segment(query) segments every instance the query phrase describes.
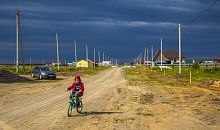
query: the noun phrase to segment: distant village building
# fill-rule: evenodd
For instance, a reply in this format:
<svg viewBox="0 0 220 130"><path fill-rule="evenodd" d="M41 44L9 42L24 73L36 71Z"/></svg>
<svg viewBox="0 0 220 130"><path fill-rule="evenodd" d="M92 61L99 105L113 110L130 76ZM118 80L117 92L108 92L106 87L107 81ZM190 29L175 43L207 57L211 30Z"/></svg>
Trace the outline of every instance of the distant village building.
<svg viewBox="0 0 220 130"><path fill-rule="evenodd" d="M162 58L162 63L165 64L174 64L179 62L179 52L175 50L168 50L164 52L163 51ZM162 51L158 50L153 59L154 62L158 64L159 63L161 63L161 52ZM182 57L182 63L184 60L183 58L185 57Z"/></svg>
<svg viewBox="0 0 220 130"><path fill-rule="evenodd" d="M66 64L69 66L76 66L76 62L71 62Z"/></svg>
<svg viewBox="0 0 220 130"><path fill-rule="evenodd" d="M146 61L148 60L144 61L144 64L147 65L151 65L152 63L152 61L148 61L150 60Z"/></svg>
<svg viewBox="0 0 220 130"><path fill-rule="evenodd" d="M185 63L190 65L194 63L196 61L193 59L185 59Z"/></svg>
<svg viewBox="0 0 220 130"><path fill-rule="evenodd" d="M220 58L214 58L213 61L215 63L220 63Z"/></svg>
<svg viewBox="0 0 220 130"><path fill-rule="evenodd" d="M99 66L111 66L111 61L102 61L102 62L97 65Z"/></svg>
<svg viewBox="0 0 220 130"><path fill-rule="evenodd" d="M93 64L94 62L90 60L86 60L82 59L84 60L79 60L76 65L77 68L84 68L93 67Z"/></svg>
<svg viewBox="0 0 220 130"><path fill-rule="evenodd" d="M57 66L59 64L54 62L53 61L52 66ZM60 62L59 65L62 65Z"/></svg>
<svg viewBox="0 0 220 130"><path fill-rule="evenodd" d="M51 66L57 66L58 64L56 61L50 61L52 62L48 62L44 65ZM63 65L61 64L63 63L59 62L59 65Z"/></svg>

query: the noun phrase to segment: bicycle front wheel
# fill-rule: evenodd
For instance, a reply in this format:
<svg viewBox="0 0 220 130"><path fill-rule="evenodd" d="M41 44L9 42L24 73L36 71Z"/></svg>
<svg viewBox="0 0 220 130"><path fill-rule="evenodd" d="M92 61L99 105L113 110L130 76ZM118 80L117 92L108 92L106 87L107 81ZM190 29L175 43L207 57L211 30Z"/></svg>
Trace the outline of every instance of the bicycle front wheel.
<svg viewBox="0 0 220 130"><path fill-rule="evenodd" d="M83 105L81 100L79 100L79 106L77 108L77 112L80 113L82 112Z"/></svg>
<svg viewBox="0 0 220 130"><path fill-rule="evenodd" d="M70 117L72 116L72 112L73 106L70 102L69 105L67 114L69 118Z"/></svg>

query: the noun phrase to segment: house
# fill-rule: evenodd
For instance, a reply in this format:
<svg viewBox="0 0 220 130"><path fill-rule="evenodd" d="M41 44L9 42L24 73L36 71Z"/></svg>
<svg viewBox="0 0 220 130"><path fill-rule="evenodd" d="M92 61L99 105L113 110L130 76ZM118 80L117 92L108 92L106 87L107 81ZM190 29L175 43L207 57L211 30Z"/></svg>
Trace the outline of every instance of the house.
<svg viewBox="0 0 220 130"><path fill-rule="evenodd" d="M83 67L84 68L93 67L93 63L95 63L93 61L86 59L85 61L84 59L82 60L77 61L76 67L78 68Z"/></svg>
<svg viewBox="0 0 220 130"><path fill-rule="evenodd" d="M215 63L220 63L220 58L214 58L213 61Z"/></svg>
<svg viewBox="0 0 220 130"><path fill-rule="evenodd" d="M97 65L100 66L111 66L111 64L112 66L111 61L102 61L102 62Z"/></svg>
<svg viewBox="0 0 220 130"><path fill-rule="evenodd" d="M185 59L185 63L190 65L194 63L196 61L193 59Z"/></svg>
<svg viewBox="0 0 220 130"><path fill-rule="evenodd" d="M169 50L165 51L162 55L162 63L165 64L173 64L179 62L179 52L175 50ZM154 56L153 61L157 63L157 64L161 62L161 52L159 49L156 54ZM183 56L182 59L184 58Z"/></svg>
<svg viewBox="0 0 220 130"><path fill-rule="evenodd" d="M54 62L53 61L52 66L57 66L58 65L57 61L56 63ZM62 65L62 63L59 63L59 65Z"/></svg>
<svg viewBox="0 0 220 130"><path fill-rule="evenodd" d="M50 61L45 64L48 66L57 66L59 64L57 62L52 60L50 63ZM60 67L62 64L60 61L59 63Z"/></svg>
<svg viewBox="0 0 220 130"><path fill-rule="evenodd" d="M66 64L69 66L76 66L76 62L71 62Z"/></svg>

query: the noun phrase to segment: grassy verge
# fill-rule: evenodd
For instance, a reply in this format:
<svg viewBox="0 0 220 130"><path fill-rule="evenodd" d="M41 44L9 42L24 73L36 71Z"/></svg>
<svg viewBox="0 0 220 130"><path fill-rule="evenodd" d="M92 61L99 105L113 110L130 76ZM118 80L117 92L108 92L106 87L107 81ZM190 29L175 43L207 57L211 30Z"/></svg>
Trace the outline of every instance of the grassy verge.
<svg viewBox="0 0 220 130"><path fill-rule="evenodd" d="M135 68L125 68L124 70L124 74L125 76L128 80L130 85L143 85L147 83L150 84L156 84L174 86L183 86L190 85L189 81L190 79L190 72L191 70L192 81L192 85L210 86L212 82L212 81L220 79L220 67L206 68L201 68L197 70L190 68L187 67L183 68L182 69L182 74L178 74L178 68L168 69L166 69L162 71L158 68L150 69L151 68L142 67L139 67Z"/></svg>
<svg viewBox="0 0 220 130"><path fill-rule="evenodd" d="M89 74L89 75L98 73L98 72L106 69L110 67L98 67L92 68L94 67L86 68L77 68L73 66L60 66L59 72L56 66L51 66L53 67L50 67L53 71L57 73L64 72L72 72L82 74ZM19 70L20 70L18 74L21 75L26 75L30 74L31 69L35 67L36 66L25 66L25 71L23 71L22 66L19 66ZM0 66L0 69L5 70L6 70L15 74L16 74L16 70L15 66Z"/></svg>

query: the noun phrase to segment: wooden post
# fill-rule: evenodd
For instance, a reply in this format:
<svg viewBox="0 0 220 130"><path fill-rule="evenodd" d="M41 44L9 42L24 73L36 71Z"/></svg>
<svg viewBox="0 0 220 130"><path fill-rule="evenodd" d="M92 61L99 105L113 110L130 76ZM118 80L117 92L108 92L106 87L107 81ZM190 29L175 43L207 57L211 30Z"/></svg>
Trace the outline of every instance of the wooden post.
<svg viewBox="0 0 220 130"><path fill-rule="evenodd" d="M192 82L192 78L191 69L190 71L190 80L189 78L190 86Z"/></svg>

